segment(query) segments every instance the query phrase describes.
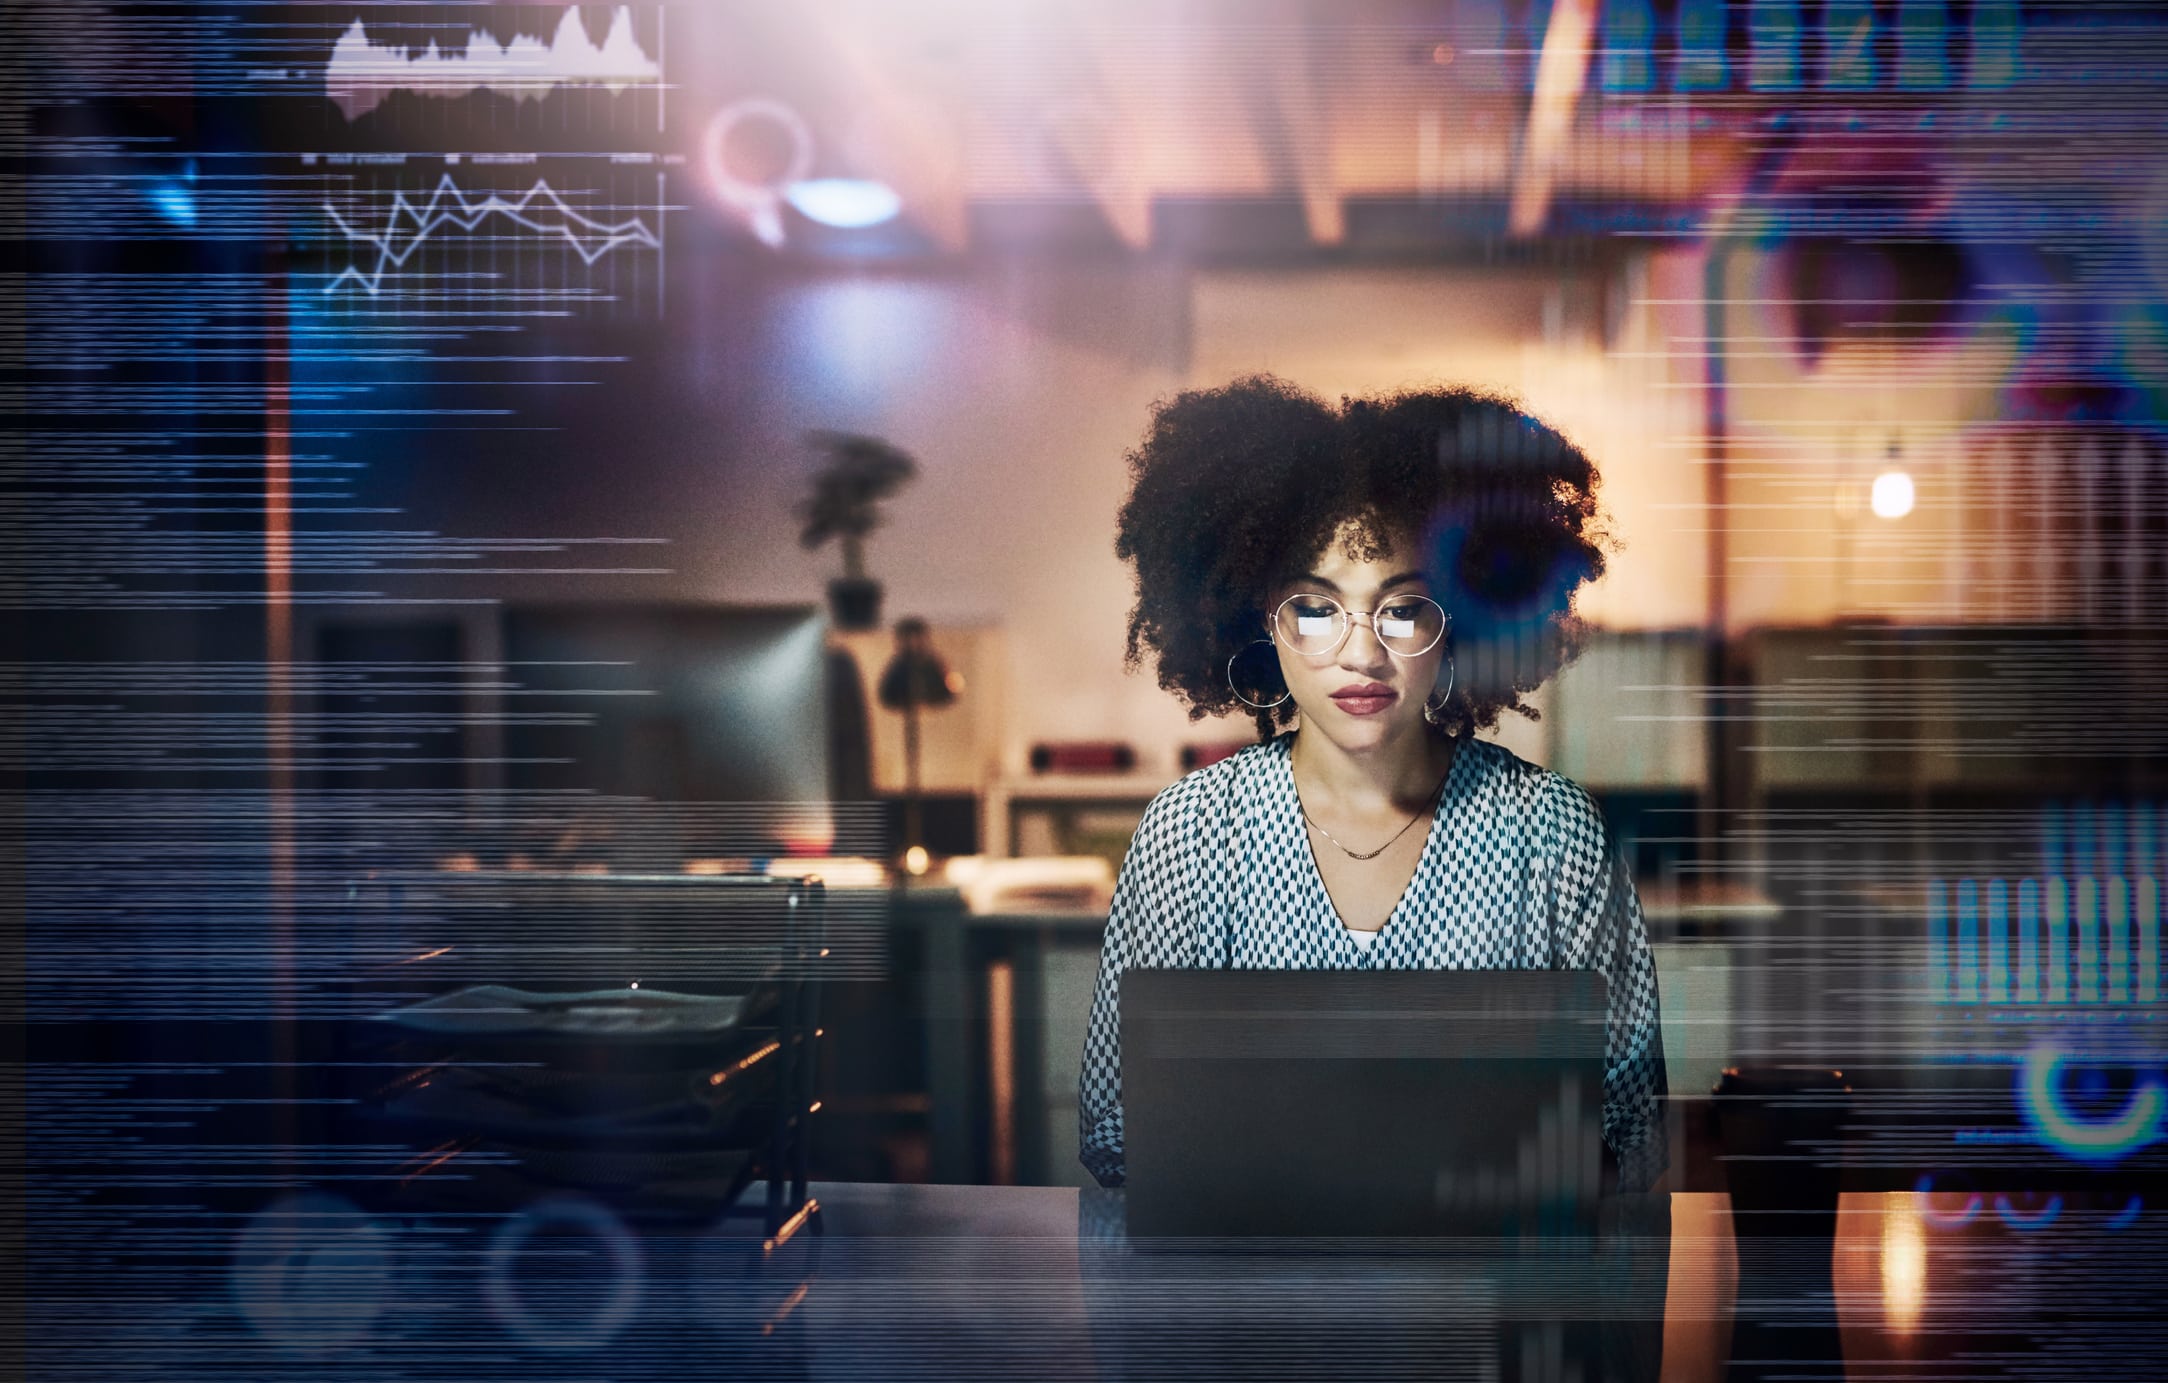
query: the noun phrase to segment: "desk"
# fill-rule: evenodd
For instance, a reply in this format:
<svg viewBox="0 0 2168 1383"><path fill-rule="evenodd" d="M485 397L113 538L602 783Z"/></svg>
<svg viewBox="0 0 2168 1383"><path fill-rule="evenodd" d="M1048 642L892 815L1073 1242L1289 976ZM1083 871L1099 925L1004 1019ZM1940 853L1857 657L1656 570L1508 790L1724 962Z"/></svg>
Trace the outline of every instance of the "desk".
<svg viewBox="0 0 2168 1383"><path fill-rule="evenodd" d="M1039 1018L1046 1005L1045 955L1060 941L1086 950L1094 967L1106 915L1094 911L983 915L969 913L955 888L916 884L895 892L891 915L894 924L918 932L924 948L916 992L924 1021L925 1065L930 1103L930 1176L937 1182L976 1182L992 1179L1002 1167L1038 1172L1059 1156L1065 1171L1076 1159L1073 1131L1058 1151L1050 1145L1037 1111L1043 1052ZM1008 986L997 1013L988 992L988 961L1005 962ZM1065 1000L1080 1025L1084 998ZM998 1108L979 1108L983 1088ZM989 1040L996 1031L1009 1034L1007 1043ZM1073 1063L1063 1079L1074 1084Z"/></svg>
<svg viewBox="0 0 2168 1383"><path fill-rule="evenodd" d="M923 962L917 980L930 1108L930 1180L941 1182L1025 1181L1074 1183L1086 1179L1076 1160L1075 1082L1106 915L1089 910L983 915L969 913L954 888L917 884L895 892L892 919L921 936ZM1677 1097L1705 1095L1732 1054L1732 943L1704 940L1656 943L1671 1090ZM1691 890L1658 895L1667 915L1763 919L1766 901L1746 891ZM999 986L988 983L995 966L1006 966Z"/></svg>
<svg viewBox="0 0 2168 1383"><path fill-rule="evenodd" d="M1036 775L1024 778L998 778L985 786L982 809L981 847L990 855L1011 856L1053 849L1055 853L1073 853L1073 847L1067 840L1080 813L1096 809L1117 810L1140 818L1152 799L1173 780L1149 774L1126 773L1101 775L1067 774ZM1018 816L1043 811L1052 817L1050 836L1031 849L1024 848Z"/></svg>
<svg viewBox="0 0 2168 1383"><path fill-rule="evenodd" d="M1656 1378L1663 1331L1669 1234L1648 1232L1650 1203L1642 1203L1640 1224L1609 1237L1602 1252L1545 1252L1495 1241L1276 1241L1267 1251L1206 1241L1149 1251L1123 1234L1120 1193L1060 1188L835 1185L818 1189L826 1225L817 1241L794 1247L811 1266L811 1287L800 1307L809 1378L1227 1379L1288 1378Z"/></svg>
<svg viewBox="0 0 2168 1383"><path fill-rule="evenodd" d="M2120 1223L2084 1204L2031 1228L1991 1211L1962 1224L1929 1215L1912 1195L1846 1195L1834 1238L1773 1236L1759 1247L1776 1268L1750 1290L1729 1275L1734 1247L1721 1195L1670 1196L1670 1232L1623 1232L1607 1252L1573 1258L1502 1241L1316 1241L1267 1253L1146 1254L1119 1233L1119 1197L1096 1189L816 1184L817 1221L771 1250L741 1223L630 1228L594 1199L565 1192L513 1214L372 1217L331 1193L262 1193L254 1211L189 1220L206 1235L195 1249L169 1214L136 1221L110 1208L77 1215L72 1253L48 1254L29 1283L30 1377L401 1379L832 1380L1181 1378L1640 1378L1659 1340L1665 1380L2155 1378L2168 1349L2153 1290L2167 1253L2155 1219Z"/></svg>

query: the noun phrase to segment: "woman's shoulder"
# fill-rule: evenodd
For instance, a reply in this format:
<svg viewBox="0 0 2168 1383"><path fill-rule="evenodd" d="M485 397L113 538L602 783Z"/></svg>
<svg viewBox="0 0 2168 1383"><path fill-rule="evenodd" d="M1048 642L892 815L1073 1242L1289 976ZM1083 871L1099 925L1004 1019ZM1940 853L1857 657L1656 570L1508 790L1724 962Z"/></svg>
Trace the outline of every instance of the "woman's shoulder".
<svg viewBox="0 0 2168 1383"><path fill-rule="evenodd" d="M1145 815L1147 825L1204 824L1231 816L1240 798L1265 790L1266 776L1276 757L1283 757L1292 736L1284 734L1246 747L1185 774L1153 797Z"/></svg>
<svg viewBox="0 0 2168 1383"><path fill-rule="evenodd" d="M1527 806L1539 802L1549 791L1548 779L1560 776L1550 770L1523 758L1505 745L1489 740L1469 738L1462 741L1458 753L1465 762L1456 766L1454 772L1465 785L1464 791L1471 795L1489 799L1493 806L1507 805L1502 798Z"/></svg>
<svg viewBox="0 0 2168 1383"><path fill-rule="evenodd" d="M1491 809L1515 808L1521 818L1550 839L1573 838L1593 831L1601 835L1603 815L1589 792L1569 776L1521 757L1507 746L1492 741L1473 739L1466 741L1461 752L1469 754L1475 794L1488 799Z"/></svg>
<svg viewBox="0 0 2168 1383"><path fill-rule="evenodd" d="M1228 844L1245 799L1271 790L1267 774L1278 742L1270 741L1247 747L1216 762L1188 772L1152 797L1134 833L1123 864L1123 878L1146 890L1192 887L1231 860Z"/></svg>

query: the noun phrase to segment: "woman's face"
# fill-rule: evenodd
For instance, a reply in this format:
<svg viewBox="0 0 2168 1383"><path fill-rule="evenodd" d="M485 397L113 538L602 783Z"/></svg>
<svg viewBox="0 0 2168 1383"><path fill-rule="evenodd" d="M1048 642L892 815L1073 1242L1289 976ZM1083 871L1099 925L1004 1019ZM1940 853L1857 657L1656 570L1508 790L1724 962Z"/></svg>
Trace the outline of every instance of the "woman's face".
<svg viewBox="0 0 2168 1383"><path fill-rule="evenodd" d="M1376 558L1359 559L1350 550L1351 531L1344 528L1306 574L1286 583L1275 594L1271 613L1281 612L1272 634L1281 669L1306 730L1313 727L1343 750L1358 754L1423 731L1423 702L1433 692L1449 640L1441 636L1423 652L1405 655L1391 651L1380 639L1377 620L1385 620L1385 633L1409 643L1410 615L1420 609L1408 597L1436 598L1409 537L1399 536ZM1328 608L1314 603L1283 610L1282 601L1302 596L1327 597L1345 610L1358 613L1337 650L1314 656L1292 647L1290 621L1308 611L1313 619Z"/></svg>

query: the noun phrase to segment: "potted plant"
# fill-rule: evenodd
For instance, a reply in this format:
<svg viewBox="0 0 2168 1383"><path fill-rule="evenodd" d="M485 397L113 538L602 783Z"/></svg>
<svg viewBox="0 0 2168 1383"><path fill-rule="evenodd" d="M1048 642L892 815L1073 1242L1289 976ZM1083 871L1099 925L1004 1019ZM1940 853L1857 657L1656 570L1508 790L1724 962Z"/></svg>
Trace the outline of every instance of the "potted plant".
<svg viewBox="0 0 2168 1383"><path fill-rule="evenodd" d="M828 584L831 613L838 629L863 630L878 626L882 587L864 573L863 541L883 520L878 505L916 475L916 463L907 452L881 439L861 434L815 429L807 434L807 443L826 458L814 475L812 493L795 511L804 524L800 543L811 550L834 538L842 544L844 575Z"/></svg>

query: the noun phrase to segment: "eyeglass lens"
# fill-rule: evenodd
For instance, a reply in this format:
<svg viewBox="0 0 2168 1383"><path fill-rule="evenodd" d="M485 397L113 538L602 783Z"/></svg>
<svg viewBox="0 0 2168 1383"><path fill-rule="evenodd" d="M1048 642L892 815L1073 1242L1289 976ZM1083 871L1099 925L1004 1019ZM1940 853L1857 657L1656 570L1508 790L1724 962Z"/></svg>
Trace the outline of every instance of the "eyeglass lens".
<svg viewBox="0 0 2168 1383"><path fill-rule="evenodd" d="M1302 594L1285 600L1277 612L1277 627L1284 642L1296 652L1315 655L1336 651L1354 621L1347 610L1329 597ZM1396 596L1369 613L1376 636L1387 649L1407 656L1427 651L1442 635L1446 620L1442 607L1425 596Z"/></svg>

